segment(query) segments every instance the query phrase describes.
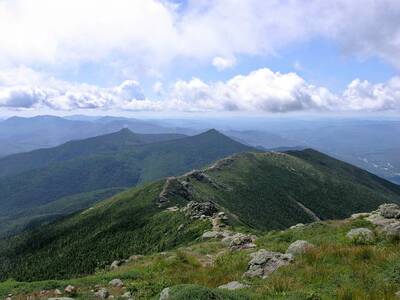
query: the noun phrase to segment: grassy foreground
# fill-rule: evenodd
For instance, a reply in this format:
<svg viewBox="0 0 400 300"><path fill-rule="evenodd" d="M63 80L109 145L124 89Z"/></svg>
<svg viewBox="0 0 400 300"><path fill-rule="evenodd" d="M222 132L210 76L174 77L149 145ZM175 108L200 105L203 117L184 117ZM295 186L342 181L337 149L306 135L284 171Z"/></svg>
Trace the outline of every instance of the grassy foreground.
<svg viewBox="0 0 400 300"><path fill-rule="evenodd" d="M76 285L78 291L74 298L79 299L94 299L92 290L96 284L105 287L118 299L125 291L131 291L135 299L158 299L160 291L166 287L171 287L171 299L323 299L395 299L395 292L400 290L400 259L399 242L385 239L379 236L374 244L366 245L354 245L344 236L351 228L366 227L375 230L374 226L365 220L344 220L312 223L303 228L280 231L273 231L259 235L257 243L258 248L284 252L290 243L299 239L307 240L317 246L313 250L299 257L289 266L280 268L267 279L243 279L241 275L245 272L249 258L249 250L232 252L217 241L197 242L172 251L146 256L122 266L114 271L99 270L94 275L68 280L29 282L18 282L11 280L0 283L0 297L10 293L14 294L16 299L26 299L26 295L38 295L41 290L63 289L68 284ZM249 284L250 288L237 291L227 291L215 288L234 279ZM107 283L113 278L120 278L125 283L125 288L110 288Z"/></svg>

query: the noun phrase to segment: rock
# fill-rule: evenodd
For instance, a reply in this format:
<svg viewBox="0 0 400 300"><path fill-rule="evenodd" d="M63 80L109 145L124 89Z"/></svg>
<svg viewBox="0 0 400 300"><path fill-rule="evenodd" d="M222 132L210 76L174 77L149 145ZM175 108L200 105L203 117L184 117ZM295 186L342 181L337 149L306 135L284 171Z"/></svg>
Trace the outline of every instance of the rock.
<svg viewBox="0 0 400 300"><path fill-rule="evenodd" d="M161 291L159 300L166 300L170 299L170 288L165 288Z"/></svg>
<svg viewBox="0 0 400 300"><path fill-rule="evenodd" d="M75 287L71 285L67 285L69 286L65 287L64 291L69 294L75 294L77 291L76 287Z"/></svg>
<svg viewBox="0 0 400 300"><path fill-rule="evenodd" d="M382 217L390 219L396 218L400 218L400 206L396 204L392 203L388 203L390 204L383 204L379 206L378 211Z"/></svg>
<svg viewBox="0 0 400 300"><path fill-rule="evenodd" d="M115 260L115 262L114 260L110 266L110 269L113 270L114 270L121 266L123 262L119 260Z"/></svg>
<svg viewBox="0 0 400 300"><path fill-rule="evenodd" d="M353 219L365 218L370 216L372 214L370 213L354 213L356 214L352 214L350 218Z"/></svg>
<svg viewBox="0 0 400 300"><path fill-rule="evenodd" d="M108 284L114 287L121 287L125 284L121 281L123 280L118 279L114 279L112 280L108 283Z"/></svg>
<svg viewBox="0 0 400 300"><path fill-rule="evenodd" d="M218 238L222 238L223 236L221 232L217 231L207 231L203 233L202 238L202 239L206 240L209 239Z"/></svg>
<svg viewBox="0 0 400 300"><path fill-rule="evenodd" d="M303 223L299 223L297 224L292 226L288 229L296 229L301 228L305 226Z"/></svg>
<svg viewBox="0 0 400 300"><path fill-rule="evenodd" d="M97 297L101 299L107 299L109 297L109 293L107 289L103 288L99 289L96 293L93 294Z"/></svg>
<svg viewBox="0 0 400 300"><path fill-rule="evenodd" d="M132 296L131 292L127 291L129 292L126 292L120 297L125 298L131 298Z"/></svg>
<svg viewBox="0 0 400 300"><path fill-rule="evenodd" d="M226 284L219 286L218 288L231 290L235 290L240 289L247 288L250 286L241 283L237 281L233 281Z"/></svg>
<svg viewBox="0 0 400 300"><path fill-rule="evenodd" d="M176 206L171 206L173 207L169 207L165 210L172 212L180 211L178 210L180 209Z"/></svg>
<svg viewBox="0 0 400 300"><path fill-rule="evenodd" d="M290 254L284 254L276 252L271 252L264 249L263 249L251 254L252 258L248 264L248 270L244 274L244 276L249 277L259 277L266 278L272 273L279 268L288 264L293 261L293 256Z"/></svg>
<svg viewBox="0 0 400 300"><path fill-rule="evenodd" d="M314 245L304 240L298 240L289 245L289 246L286 252L288 254L290 254L294 256L298 255L303 254L314 247L315 247Z"/></svg>
<svg viewBox="0 0 400 300"><path fill-rule="evenodd" d="M370 229L366 228L357 228L350 230L346 235L351 241L357 244L369 244L374 242L375 241L375 237L373 232Z"/></svg>
<svg viewBox="0 0 400 300"><path fill-rule="evenodd" d="M252 248L256 246L253 243L253 239L251 236L239 233L232 237L232 239L229 245L229 248L232 250L237 250L239 249Z"/></svg>
<svg viewBox="0 0 400 300"><path fill-rule="evenodd" d="M400 238L400 222L395 222L382 227L382 231L385 235L391 238L396 238L396 239Z"/></svg>
<svg viewBox="0 0 400 300"><path fill-rule="evenodd" d="M51 297L53 298L48 298L48 300L75 300L73 298L67 297Z"/></svg>
<svg viewBox="0 0 400 300"><path fill-rule="evenodd" d="M127 262L133 262L138 260L144 257L142 256L144 255L131 255L127 260Z"/></svg>
<svg viewBox="0 0 400 300"><path fill-rule="evenodd" d="M216 212L217 214L218 210L216 206L212 201L202 202L190 201L185 208L186 214L190 217L194 219L198 219L202 217L202 216L207 217L212 217Z"/></svg>
<svg viewBox="0 0 400 300"><path fill-rule="evenodd" d="M390 219L383 217L379 212L375 212L365 219L375 225L380 226L387 226L387 225L399 222L399 220L397 219Z"/></svg>
<svg viewBox="0 0 400 300"><path fill-rule="evenodd" d="M54 294L58 296L61 295L62 295L62 293L59 289L55 289L54 292Z"/></svg>

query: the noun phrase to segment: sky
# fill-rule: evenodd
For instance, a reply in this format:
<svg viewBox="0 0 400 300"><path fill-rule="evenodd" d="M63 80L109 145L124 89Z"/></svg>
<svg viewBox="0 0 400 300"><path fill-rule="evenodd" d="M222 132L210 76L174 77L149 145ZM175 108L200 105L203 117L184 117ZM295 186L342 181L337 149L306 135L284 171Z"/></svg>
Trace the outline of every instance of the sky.
<svg viewBox="0 0 400 300"><path fill-rule="evenodd" d="M185 113L208 114L241 113L250 115L303 113L324 114L400 114L400 1L392 0L181 0L0 0L0 113L7 114L52 112L56 114L76 113L105 114L111 112L128 113Z"/></svg>

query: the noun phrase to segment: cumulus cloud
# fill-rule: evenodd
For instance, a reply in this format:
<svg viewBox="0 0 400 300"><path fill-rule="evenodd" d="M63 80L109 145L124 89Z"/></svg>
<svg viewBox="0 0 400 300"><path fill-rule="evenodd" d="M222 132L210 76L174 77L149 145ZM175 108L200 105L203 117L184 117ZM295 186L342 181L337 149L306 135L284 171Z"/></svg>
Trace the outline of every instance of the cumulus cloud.
<svg viewBox="0 0 400 300"><path fill-rule="evenodd" d="M351 82L341 94L334 94L326 88L312 85L295 73L284 73L274 72L266 68L256 70L245 75L238 75L226 81L205 82L197 77L187 81L181 79L168 88L164 88L161 83L156 83L154 87L157 91L162 92L163 100L152 100L145 96L139 83L133 80L127 80L114 87L100 87L95 85L81 84L73 84L41 74L37 74L24 70L32 75L32 84L27 84L23 78L20 83L3 84L0 88L0 107L19 109L33 109L72 110L76 109L119 110L180 112L224 112L228 111L268 113L277 113L306 111L310 112L333 112L348 111L353 112L400 111L400 77L395 77L385 83L375 84L357 79ZM0 71L0 79L5 77ZM13 73L7 70L6 74Z"/></svg>
<svg viewBox="0 0 400 300"><path fill-rule="evenodd" d="M226 69L231 68L235 65L236 61L236 59L234 58L225 58L217 56L213 59L212 64L218 71L222 71Z"/></svg>
<svg viewBox="0 0 400 300"><path fill-rule="evenodd" d="M333 40L340 44L345 52L365 56L378 56L400 68L400 25L400 2L396 0L338 0L334 1L316 0L305 1L301 0L283 1L250 0L244 1L220 0L190 1L183 7L174 1L148 0L57 0L2 0L0 4L0 65L33 65L42 64L50 68L59 67L63 68L87 62L98 62L118 65L122 62L125 68L139 68L150 71L169 64L179 57L207 63L216 58L215 64L219 69L230 65L225 58L243 55L273 55L283 47L292 43L320 37Z"/></svg>

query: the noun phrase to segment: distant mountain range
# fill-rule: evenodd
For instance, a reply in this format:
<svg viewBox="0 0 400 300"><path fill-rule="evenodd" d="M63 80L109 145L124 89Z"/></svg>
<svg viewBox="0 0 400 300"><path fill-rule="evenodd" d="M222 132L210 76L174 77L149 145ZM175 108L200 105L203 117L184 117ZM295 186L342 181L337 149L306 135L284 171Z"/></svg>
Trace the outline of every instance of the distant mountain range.
<svg viewBox="0 0 400 300"><path fill-rule="evenodd" d="M30 151L36 149L53 147L72 140L78 140L114 132L123 128L127 128L137 133L149 134L168 133L194 133L193 131L176 128L159 126L159 125L136 119L121 118L113 117L68 119L54 116L39 116L31 118L13 117L0 122L0 142L2 146L0 149L0 157L12 154Z"/></svg>
<svg viewBox="0 0 400 300"><path fill-rule="evenodd" d="M78 209L83 208L78 199L82 196L82 202L91 203L95 200L99 200L98 193L86 193L107 189L108 193L123 188L130 187L164 177L176 175L202 166L231 154L246 151L258 151L253 148L241 144L213 130L191 137L174 134L143 135L134 133L127 128L114 133L78 141L71 141L54 148L36 150L31 152L13 155L0 159L0 217L2 221L0 225L0 235L11 234L28 226L39 217L41 221L46 221L42 213L43 209L47 212L49 219L61 214L67 204L65 197L75 195L74 206ZM50 203L57 203L52 206L56 210L50 211L49 207ZM68 212L73 211L73 207L69 207Z"/></svg>
<svg viewBox="0 0 400 300"><path fill-rule="evenodd" d="M189 203L212 203L227 214L231 226L246 228L250 230L282 229L300 222L304 223L322 220L347 217L354 212L373 210L381 203L390 202L400 203L400 187L360 169L310 149L300 151L278 152L248 152L227 157L203 169L182 175L153 182L131 189L62 220L30 230L0 243L0 279L11 278L24 281L65 278L93 273L97 268L103 268L114 260L128 257L133 254L143 254L164 251L194 241L210 226L209 222L191 218L182 208L187 207ZM165 167L157 157L163 157L163 163L187 161L191 166L204 163L206 159L198 157L205 152L214 157L223 154L216 149L246 150L246 147L227 138L214 130L195 137L163 142L163 151L148 148L144 151L137 152L143 162L149 157L158 170ZM157 172L154 179L164 172ZM107 174L111 181L114 177ZM207 149L201 146L207 144Z"/></svg>
<svg viewBox="0 0 400 300"><path fill-rule="evenodd" d="M13 117L0 122L0 156L57 146L71 140L78 140L114 132L126 127L135 133L150 134L170 133L177 134L194 135L214 127L230 137L243 144L261 149L283 149L290 147L313 148L365 169L395 182L400 173L400 138L400 122L393 120L324 119L303 120L299 119L241 119L211 120L181 120L155 119L145 120L111 116L97 117L76 115L67 117L41 116L30 118Z"/></svg>

